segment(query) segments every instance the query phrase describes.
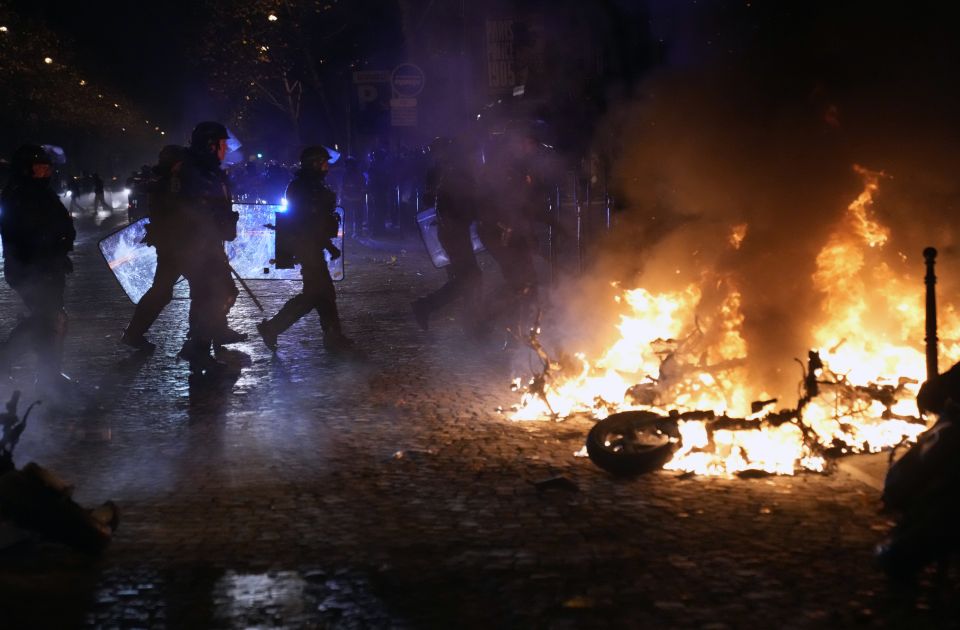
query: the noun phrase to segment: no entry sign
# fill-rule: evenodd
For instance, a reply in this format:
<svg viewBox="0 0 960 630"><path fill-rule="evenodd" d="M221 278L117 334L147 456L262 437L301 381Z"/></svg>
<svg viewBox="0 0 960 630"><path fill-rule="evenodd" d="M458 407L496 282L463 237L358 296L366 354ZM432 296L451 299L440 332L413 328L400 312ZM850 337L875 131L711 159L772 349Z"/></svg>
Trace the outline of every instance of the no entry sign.
<svg viewBox="0 0 960 630"><path fill-rule="evenodd" d="M417 65L410 63L403 63L394 68L391 74L391 84L395 97L414 97L420 94L423 89L425 82L425 76L423 72Z"/></svg>

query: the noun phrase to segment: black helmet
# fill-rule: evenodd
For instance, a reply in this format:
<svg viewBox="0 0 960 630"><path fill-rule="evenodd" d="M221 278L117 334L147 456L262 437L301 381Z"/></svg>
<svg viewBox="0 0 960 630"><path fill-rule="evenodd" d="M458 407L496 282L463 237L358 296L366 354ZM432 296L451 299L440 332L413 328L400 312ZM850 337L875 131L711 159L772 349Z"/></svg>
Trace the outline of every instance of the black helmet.
<svg viewBox="0 0 960 630"><path fill-rule="evenodd" d="M314 161L324 161L329 162L332 157L327 149L322 146L317 145L306 147L302 152L300 158L301 164Z"/></svg>
<svg viewBox="0 0 960 630"><path fill-rule="evenodd" d="M196 148L205 148L212 144L222 140L228 139L229 135L225 127L220 123L213 121L206 121L198 124L194 129L191 135L191 147Z"/></svg>
<svg viewBox="0 0 960 630"><path fill-rule="evenodd" d="M161 150L158 157L158 164L152 169L155 174L167 174L176 164L184 159L185 148L178 145L166 145Z"/></svg>
<svg viewBox="0 0 960 630"><path fill-rule="evenodd" d="M33 164L52 164L50 157L42 147L38 145L23 145L16 150L13 155L11 161L11 170L13 174L29 177Z"/></svg>

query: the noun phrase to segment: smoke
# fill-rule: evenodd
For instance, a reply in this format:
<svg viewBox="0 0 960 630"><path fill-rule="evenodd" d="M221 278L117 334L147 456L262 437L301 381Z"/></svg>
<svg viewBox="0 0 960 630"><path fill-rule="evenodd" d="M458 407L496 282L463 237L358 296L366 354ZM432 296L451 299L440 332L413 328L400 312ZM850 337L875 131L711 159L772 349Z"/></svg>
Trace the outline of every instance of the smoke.
<svg viewBox="0 0 960 630"><path fill-rule="evenodd" d="M823 296L812 284L817 255L864 185L853 164L886 173L870 212L893 231L882 261L922 286L923 260L920 253L927 244L940 248L941 301L948 301L960 281L956 230L951 219L957 208L957 122L958 80L948 60L956 58L956 45L942 12L925 8L879 7L871 3L832 3L782 2L770 7L720 2L651 2L651 27L668 51L665 62L649 75L633 98L612 108L595 140L598 151L612 156L622 209L614 236L605 245L590 277L622 281L625 287L641 286L652 291L679 290L692 283L715 288L729 281L742 291L743 335L749 347L751 379L769 393L790 399L798 379L792 357L803 357L812 343L810 325L824 307ZM581 319L610 288L585 289L582 284L563 295ZM746 225L746 235L738 250L729 242L732 228Z"/></svg>

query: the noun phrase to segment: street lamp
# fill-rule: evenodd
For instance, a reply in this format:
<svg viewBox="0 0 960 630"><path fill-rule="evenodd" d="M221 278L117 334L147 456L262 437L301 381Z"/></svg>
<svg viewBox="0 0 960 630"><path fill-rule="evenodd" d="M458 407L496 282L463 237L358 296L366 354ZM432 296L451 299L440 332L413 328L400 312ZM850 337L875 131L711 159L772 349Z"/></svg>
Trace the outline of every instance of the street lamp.
<svg viewBox="0 0 960 630"><path fill-rule="evenodd" d="M53 59L49 56L44 58L44 63L49 65L53 63Z"/></svg>
<svg viewBox="0 0 960 630"><path fill-rule="evenodd" d="M269 14L267 19L272 22L274 22L278 20L278 17L274 14L270 13L272 14Z"/></svg>
<svg viewBox="0 0 960 630"><path fill-rule="evenodd" d="M8 28L5 26L0 26L0 32L8 32Z"/></svg>

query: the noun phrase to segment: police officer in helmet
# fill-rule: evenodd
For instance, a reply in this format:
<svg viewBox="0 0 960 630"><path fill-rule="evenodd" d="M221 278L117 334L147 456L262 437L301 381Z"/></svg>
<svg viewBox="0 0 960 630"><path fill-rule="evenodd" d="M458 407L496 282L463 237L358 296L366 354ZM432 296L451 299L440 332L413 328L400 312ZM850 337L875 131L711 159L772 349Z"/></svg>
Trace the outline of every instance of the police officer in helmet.
<svg viewBox="0 0 960 630"><path fill-rule="evenodd" d="M305 148L300 157L301 168L286 190L288 206L286 219L290 225L294 260L300 265L303 281L302 292L289 300L273 318L261 321L257 328L265 344L272 350L276 350L279 335L312 310L317 310L324 335L324 345L330 352L342 352L352 347L352 341L343 334L337 308L335 288L327 266L325 250L335 259L341 255L331 242L339 232L339 216L335 213L336 195L324 184L331 156L323 146L312 146Z"/></svg>
<svg viewBox="0 0 960 630"><path fill-rule="evenodd" d="M146 227L146 235L143 242L156 249L157 264L152 285L138 302L130 322L121 335L120 342L141 351L153 351L155 345L144 336L164 308L172 301L174 288L181 275L182 243L181 233L183 228L179 205L180 181L180 171L187 149L177 145L168 145L161 150L157 165L152 169L150 177L144 184L147 193L149 222Z"/></svg>
<svg viewBox="0 0 960 630"><path fill-rule="evenodd" d="M40 145L24 145L14 153L11 163L11 178L0 197L0 235L3 247L5 280L22 298L29 312L28 316L19 322L0 351L0 360L5 367L25 350L33 350L38 358L38 382L42 388L55 389L69 383L69 379L61 373L64 340L67 328L67 315L64 309L65 276L74 269L68 254L72 250L76 234L71 216L51 187L49 182L53 172L50 158Z"/></svg>
<svg viewBox="0 0 960 630"><path fill-rule="evenodd" d="M471 225L477 218L475 183L469 166L457 144L448 138L438 137L431 143L430 148L433 164L427 175L427 197L433 196L438 224L438 238L451 263L447 266L448 281L433 292L414 301L411 306L417 322L424 330L428 329L430 314L461 298L463 304L463 310L468 327L477 331L478 327L477 317L481 288L481 272L473 250Z"/></svg>
<svg viewBox="0 0 960 630"><path fill-rule="evenodd" d="M178 356L189 361L193 372L205 373L224 367L211 354L213 342L230 343L246 339L245 335L231 331L227 328L227 314L238 296L224 248L224 241L233 241L237 235L238 213L232 210L232 201L227 174L219 167L227 151L228 134L224 126L216 122L202 122L193 130L189 149L181 166L179 179L183 245L182 272L189 284L191 298L188 338Z"/></svg>

